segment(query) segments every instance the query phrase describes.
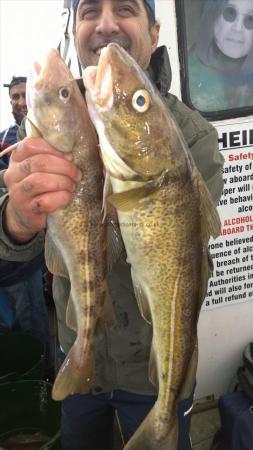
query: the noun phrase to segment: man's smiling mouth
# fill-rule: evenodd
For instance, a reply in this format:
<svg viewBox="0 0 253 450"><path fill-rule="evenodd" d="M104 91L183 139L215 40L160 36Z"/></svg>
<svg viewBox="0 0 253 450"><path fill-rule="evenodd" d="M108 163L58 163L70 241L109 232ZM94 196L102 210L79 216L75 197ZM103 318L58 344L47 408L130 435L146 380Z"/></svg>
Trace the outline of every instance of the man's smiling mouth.
<svg viewBox="0 0 253 450"><path fill-rule="evenodd" d="M127 52L130 47L130 43L125 39L115 39L117 38L102 42L98 42L96 43L98 44L93 46L93 51L96 55L100 56L101 52L101 50L111 43L115 43L124 48Z"/></svg>

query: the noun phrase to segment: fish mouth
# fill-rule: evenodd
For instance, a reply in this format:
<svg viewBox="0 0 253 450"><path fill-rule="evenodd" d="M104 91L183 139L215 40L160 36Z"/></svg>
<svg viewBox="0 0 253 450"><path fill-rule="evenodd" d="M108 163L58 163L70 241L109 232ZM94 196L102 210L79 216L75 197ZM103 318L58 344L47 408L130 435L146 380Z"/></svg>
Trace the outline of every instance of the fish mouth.
<svg viewBox="0 0 253 450"><path fill-rule="evenodd" d="M102 49L106 47L104 46L98 48L93 52L97 55L100 56Z"/></svg>
<svg viewBox="0 0 253 450"><path fill-rule="evenodd" d="M117 74L118 76L117 64L120 64L122 58L124 58L124 54L129 52L115 42L114 41L101 49L96 75L94 90L94 98L99 107L105 110L112 108L114 97L114 89L117 90Z"/></svg>
<svg viewBox="0 0 253 450"><path fill-rule="evenodd" d="M34 97L34 90L35 88L41 72L41 66L38 62L34 62L34 63L28 74L27 81L26 98L26 102L27 108L26 115L29 111L30 115L31 113Z"/></svg>
<svg viewBox="0 0 253 450"><path fill-rule="evenodd" d="M113 93L112 72L112 68L110 63L109 52L109 46L105 46L107 47L102 48L100 54L99 63L97 69L95 84L94 95L96 102L100 107L104 109L108 109L112 106L113 100Z"/></svg>
<svg viewBox="0 0 253 450"><path fill-rule="evenodd" d="M109 46L118 44L110 44L104 47L100 47L98 50L100 53L99 59L98 66L94 67L90 67L86 68L83 74L83 78L84 84L89 91L91 96L98 108L105 111L110 109L113 104L113 85L112 68L109 53Z"/></svg>
<svg viewBox="0 0 253 450"><path fill-rule="evenodd" d="M94 54L95 54L100 57L102 49L106 47L111 44L115 44L121 47L127 51L129 51L131 44L129 40L126 36L121 35L121 36L108 37L106 40L106 38L102 39L96 39L92 41L90 47Z"/></svg>

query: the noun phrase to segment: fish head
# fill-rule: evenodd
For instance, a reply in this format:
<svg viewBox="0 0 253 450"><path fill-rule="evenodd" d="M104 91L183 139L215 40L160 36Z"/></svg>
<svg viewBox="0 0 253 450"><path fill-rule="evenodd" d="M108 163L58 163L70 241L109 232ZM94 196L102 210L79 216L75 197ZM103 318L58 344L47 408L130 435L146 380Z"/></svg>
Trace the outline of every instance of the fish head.
<svg viewBox="0 0 253 450"><path fill-rule="evenodd" d="M166 170L175 169L177 156L174 151L175 132L173 133L174 125L168 118L167 108L156 89L147 75L127 52L116 43L111 43L101 51L98 67L89 67L84 70L83 79L87 92L86 96L89 112L99 134L102 157L108 171L119 177L126 177L126 167L128 167L128 179L137 175L140 179L149 180L157 177ZM105 139L108 145L101 145Z"/></svg>
<svg viewBox="0 0 253 450"><path fill-rule="evenodd" d="M71 152L75 144L78 133L82 126L81 122L80 111L84 108L85 104L77 84L68 67L65 63L56 49L51 49L46 58L45 62L41 67L37 62L28 77L27 87L28 125L35 126L39 135L43 136L44 139L57 149L64 152Z"/></svg>

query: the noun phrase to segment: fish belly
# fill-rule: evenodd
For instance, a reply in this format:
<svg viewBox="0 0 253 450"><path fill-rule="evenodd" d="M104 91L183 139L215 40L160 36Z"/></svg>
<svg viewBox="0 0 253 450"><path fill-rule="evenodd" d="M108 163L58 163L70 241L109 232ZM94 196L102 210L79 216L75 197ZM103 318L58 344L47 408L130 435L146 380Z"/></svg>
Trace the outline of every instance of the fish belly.
<svg viewBox="0 0 253 450"><path fill-rule="evenodd" d="M149 315L146 319L151 320L153 327L153 339L150 363L150 375L159 385L159 392L157 401L153 408L138 430L126 446L126 450L149 449L160 449L161 443L170 442L169 450L177 449L177 427L176 408L178 400L191 394L195 381L196 364L191 362L195 352L197 337L197 322L201 276L202 247L200 237L200 219L198 215L198 203L195 195L190 195L182 201L182 193L178 191L176 199L169 194L158 198L154 196L140 207L128 213L119 212L119 221L128 259L132 267L133 284L137 286L137 298L142 291L138 302L142 311L148 311ZM189 373L191 364L195 364L194 370ZM144 307L147 301L148 308Z"/></svg>
<svg viewBox="0 0 253 450"><path fill-rule="evenodd" d="M55 381L53 392L53 399L60 400L71 394L87 392L93 384L95 371L93 341L94 331L98 320L102 315L105 297L105 268L106 260L105 255L104 228L100 217L95 218L92 212L85 211L82 206L73 202L68 207L49 215L46 243L46 260L50 271L55 274L69 279L71 287L66 316L66 322L68 326L78 333L74 344L62 365Z"/></svg>

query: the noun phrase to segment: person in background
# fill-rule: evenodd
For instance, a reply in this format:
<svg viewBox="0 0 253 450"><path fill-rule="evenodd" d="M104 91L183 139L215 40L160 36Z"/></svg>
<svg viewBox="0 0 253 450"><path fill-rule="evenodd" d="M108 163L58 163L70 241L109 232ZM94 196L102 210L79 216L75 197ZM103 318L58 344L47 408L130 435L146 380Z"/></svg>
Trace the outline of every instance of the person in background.
<svg viewBox="0 0 253 450"><path fill-rule="evenodd" d="M188 64L189 72L189 91L191 101L194 107L203 112L214 111L220 111L235 108L253 106L253 0L206 0L201 18L195 45L190 51Z"/></svg>
<svg viewBox="0 0 253 450"><path fill-rule="evenodd" d="M26 86L27 78L22 76L15 77L14 76L9 84L4 84L4 87L8 87L9 91L10 102L12 109L12 113L15 120L15 124L10 126L6 129L0 132L0 152L13 144L17 143L17 134L18 128L21 122L27 113L26 96ZM0 160L0 169L4 168L8 166L9 155L4 155Z"/></svg>
<svg viewBox="0 0 253 450"><path fill-rule="evenodd" d="M10 331L22 331L27 332L37 337L45 344L46 354L46 367L45 376L52 378L53 367L52 353L50 339L48 315L44 295L44 288L47 278L47 272L44 260L43 251L30 261L22 261L18 262L0 259L0 295L1 299L0 314L1 332ZM23 119L27 114L26 95L26 77L18 76L20 77L13 77L10 83L3 85L9 88L9 93L15 124L0 133L0 152L17 142L17 131ZM9 155L5 155L0 160L0 169L7 169L9 162ZM2 188L2 194L6 193L6 189Z"/></svg>
<svg viewBox="0 0 253 450"><path fill-rule="evenodd" d="M96 373L95 382L90 392L84 395L76 394L68 396L62 403L61 450L113 450L113 425L116 410L126 442L130 438L155 403L158 389L149 381L148 370L153 328L143 320L137 305L131 278L130 266L126 261L126 256L123 251L107 277L109 293L115 309L115 323L108 328L105 334L95 337ZM222 170L224 160L218 150L217 131L197 112L191 110L170 93L171 73L166 47L157 47L160 28L155 16L155 0L72 0L75 46L82 67L98 64L100 50L110 42L116 42L127 50L150 76L175 118L217 205L223 189ZM11 158L9 167L2 178L10 193L0 198L0 255L3 259L11 256L14 260L28 260L41 252L44 246L45 231L48 213L63 207L71 201L74 186L81 178L80 170L61 152L53 148L41 138L27 138L20 143ZM66 311L70 289L69 280L54 275L53 294L57 313L59 337L63 359L75 341L76 335L66 324ZM193 396L178 404L179 432L178 450L191 450L191 445L189 434L190 418ZM31 190L24 189L26 182L31 183ZM22 171L22 167L30 167L28 171ZM25 136L20 128L20 138Z"/></svg>

